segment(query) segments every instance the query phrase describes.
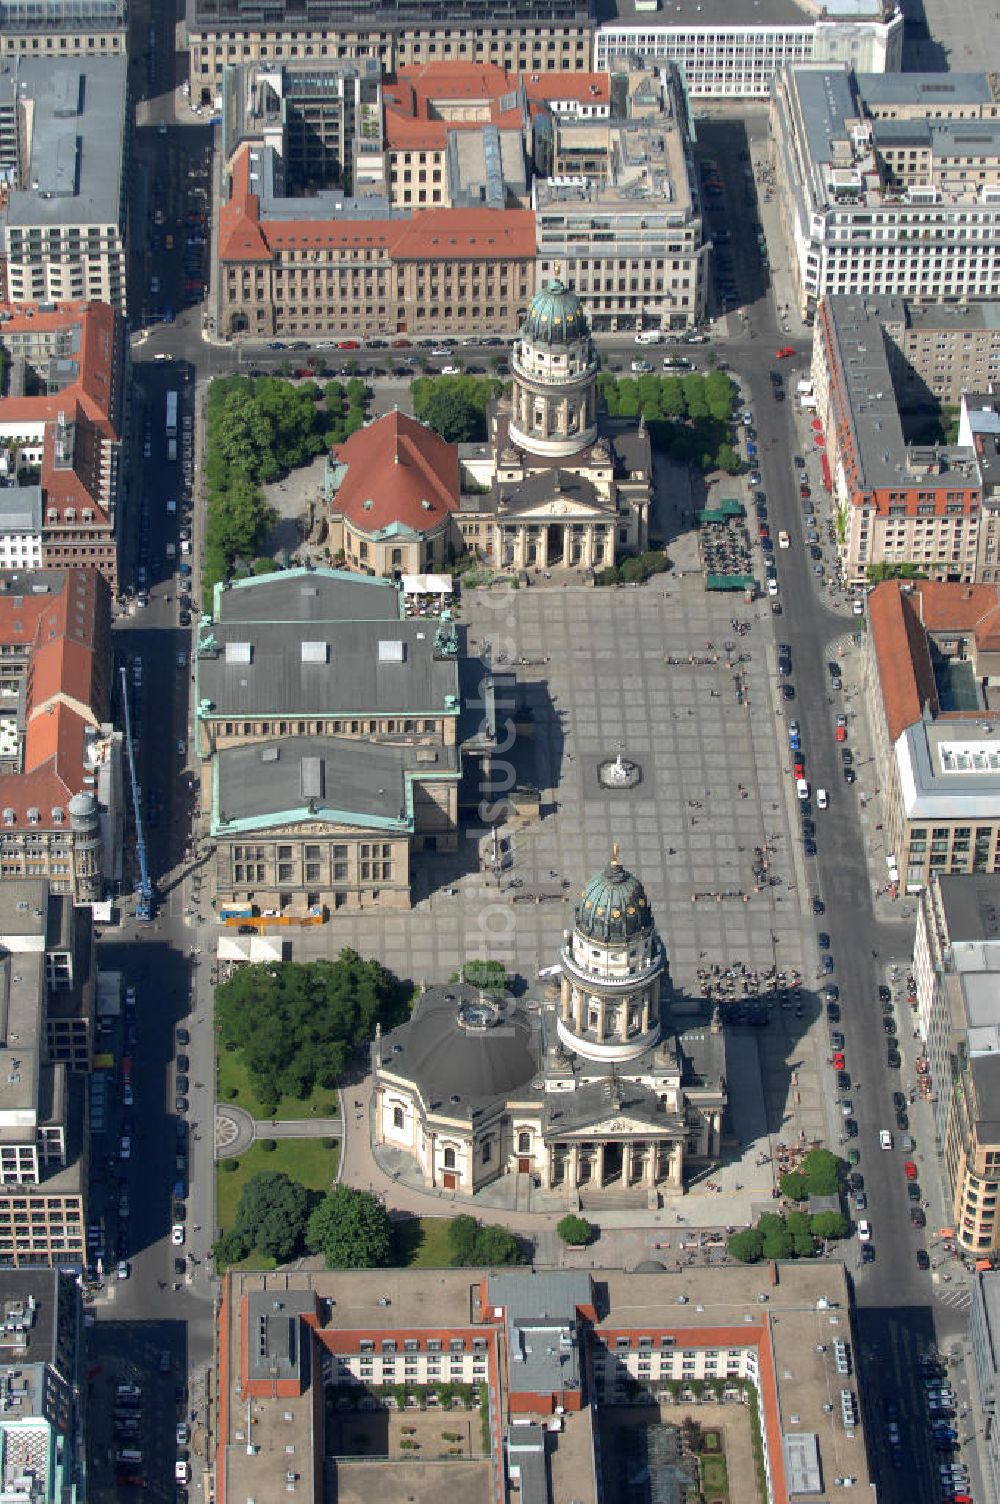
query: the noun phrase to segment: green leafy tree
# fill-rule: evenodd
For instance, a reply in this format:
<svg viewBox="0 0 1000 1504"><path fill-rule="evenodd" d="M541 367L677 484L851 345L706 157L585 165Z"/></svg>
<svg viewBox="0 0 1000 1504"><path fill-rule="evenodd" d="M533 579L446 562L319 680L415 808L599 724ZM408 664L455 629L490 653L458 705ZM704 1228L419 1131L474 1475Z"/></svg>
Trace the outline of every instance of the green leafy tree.
<svg viewBox="0 0 1000 1504"><path fill-rule="evenodd" d="M742 460L735 448L728 442L723 442L719 447L716 457L716 461L718 468L731 475L737 475L742 467Z"/></svg>
<svg viewBox="0 0 1000 1504"><path fill-rule="evenodd" d="M729 1239L727 1247L730 1255L742 1263L756 1263L761 1259L763 1252L763 1239L759 1231L755 1228L749 1228L733 1234Z"/></svg>
<svg viewBox="0 0 1000 1504"><path fill-rule="evenodd" d="M525 1250L517 1236L505 1227L486 1223L479 1228L475 1245L475 1262L483 1265L496 1266L520 1265L527 1262Z"/></svg>
<svg viewBox="0 0 1000 1504"><path fill-rule="evenodd" d="M310 1195L304 1186L280 1172L259 1172L248 1180L241 1193L232 1232L239 1241L282 1263L287 1261L299 1251L306 1223Z"/></svg>
<svg viewBox="0 0 1000 1504"><path fill-rule="evenodd" d="M231 1045L239 1049L253 1084L266 1110L273 1112L282 1096L306 1097L318 1086L333 1086L352 1048L371 1039L377 1021L389 1026L402 1016L403 994L397 979L376 961L365 961L352 950L344 949L335 960L242 968L216 989L216 1016L222 1047Z"/></svg>
<svg viewBox="0 0 1000 1504"><path fill-rule="evenodd" d="M479 959L466 962L462 969L462 980L469 985L487 992L505 993L510 987L510 977L500 961Z"/></svg>
<svg viewBox="0 0 1000 1504"><path fill-rule="evenodd" d="M811 1217L811 1232L815 1237L829 1240L845 1238L848 1231L848 1225L844 1216L839 1212L830 1210L817 1213Z"/></svg>
<svg viewBox="0 0 1000 1504"><path fill-rule="evenodd" d="M798 1258L812 1257L815 1251L815 1243L809 1214L803 1211L796 1211L789 1214L786 1219L786 1228L792 1240L792 1251L794 1256Z"/></svg>
<svg viewBox="0 0 1000 1504"><path fill-rule="evenodd" d="M478 1225L475 1218L465 1214L461 1214L451 1219L447 1228L447 1243L451 1263L456 1266L468 1266L475 1262L474 1254Z"/></svg>
<svg viewBox="0 0 1000 1504"><path fill-rule="evenodd" d="M793 1238L781 1218L773 1219L777 1225L770 1225L766 1228L761 1228L763 1240L762 1251L764 1258L771 1260L787 1259L792 1256L794 1247Z"/></svg>
<svg viewBox="0 0 1000 1504"><path fill-rule="evenodd" d="M782 1194L792 1201L800 1202L806 1200L809 1193L808 1182L803 1174L793 1171L782 1175L779 1183Z"/></svg>
<svg viewBox="0 0 1000 1504"><path fill-rule="evenodd" d="M461 376L435 378L421 377L410 384L415 416L450 442L466 442L486 437L485 408L490 392L495 384Z"/></svg>
<svg viewBox="0 0 1000 1504"><path fill-rule="evenodd" d="M843 1162L831 1151L823 1149L815 1149L806 1154L801 1165L801 1172L806 1181L809 1195L818 1196L834 1195L838 1193Z"/></svg>
<svg viewBox="0 0 1000 1504"><path fill-rule="evenodd" d="M309 1216L306 1231L306 1243L311 1251L321 1253L328 1268L369 1268L386 1266L392 1258L392 1232L388 1214L380 1199L371 1193L343 1185L337 1185L318 1203Z"/></svg>
<svg viewBox="0 0 1000 1504"><path fill-rule="evenodd" d="M559 1237L566 1243L572 1245L585 1245L591 1241L595 1229L587 1219L571 1213L563 1217L557 1225L556 1230Z"/></svg>

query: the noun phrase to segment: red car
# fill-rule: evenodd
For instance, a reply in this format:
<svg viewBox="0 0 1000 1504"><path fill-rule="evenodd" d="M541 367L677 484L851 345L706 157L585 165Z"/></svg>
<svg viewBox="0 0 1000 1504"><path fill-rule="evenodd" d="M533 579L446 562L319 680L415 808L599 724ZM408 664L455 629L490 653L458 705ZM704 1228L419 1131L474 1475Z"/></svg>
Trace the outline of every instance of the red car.
<svg viewBox="0 0 1000 1504"><path fill-rule="evenodd" d="M405 338L399 338L391 341L391 348L396 349L406 349L411 348L411 342Z"/></svg>
<svg viewBox="0 0 1000 1504"><path fill-rule="evenodd" d="M916 1165L913 1161L906 1160L903 1167L907 1180L912 1181L916 1180L918 1173Z"/></svg>
<svg viewBox="0 0 1000 1504"><path fill-rule="evenodd" d="M804 770L804 762L800 760L796 760L793 765L793 777L797 779L805 777Z"/></svg>
<svg viewBox="0 0 1000 1504"><path fill-rule="evenodd" d="M833 1067L837 1070L843 1070L845 1067L845 1056L843 1052L839 1051L834 1051L832 1058Z"/></svg>
<svg viewBox="0 0 1000 1504"><path fill-rule="evenodd" d="M846 741L847 735L846 727L838 726L835 731L835 739L838 743L842 743Z"/></svg>
<svg viewBox="0 0 1000 1504"><path fill-rule="evenodd" d="M785 346L776 350L775 354L775 358L780 359L791 357L793 357L795 353L794 347Z"/></svg>
<svg viewBox="0 0 1000 1504"><path fill-rule="evenodd" d="M359 342L355 340L348 340L338 343L337 348L343 350L357 350L361 348L361 346Z"/></svg>

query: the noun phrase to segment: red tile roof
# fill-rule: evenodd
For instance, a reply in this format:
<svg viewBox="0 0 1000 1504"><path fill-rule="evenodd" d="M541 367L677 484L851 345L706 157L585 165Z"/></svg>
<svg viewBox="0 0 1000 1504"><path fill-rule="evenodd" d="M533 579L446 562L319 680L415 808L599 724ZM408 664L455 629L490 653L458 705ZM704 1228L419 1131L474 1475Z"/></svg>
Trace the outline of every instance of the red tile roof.
<svg viewBox="0 0 1000 1504"><path fill-rule="evenodd" d="M14 809L18 824L26 821L28 808L38 808L41 826L51 825L51 809L57 805L65 809L70 797L84 789L84 757L88 732L109 717L110 593L106 581L95 570L47 571L44 576L6 572L0 574L0 645L29 650L25 684L25 731L23 773L4 776L0 806ZM63 584L58 593L34 594L29 587L42 577L51 585L62 573ZM25 594L16 594L23 580Z"/></svg>
<svg viewBox="0 0 1000 1504"><path fill-rule="evenodd" d="M905 729L921 719L924 705L928 704L936 715L939 709L936 689L926 633L920 621L911 596L905 593L897 581L887 581L878 585L868 598L869 621L890 743L894 743Z"/></svg>
<svg viewBox="0 0 1000 1504"><path fill-rule="evenodd" d="M0 398L0 421L23 421L55 420L60 412L64 412L68 420L85 418L106 438L119 438L114 421L118 395L114 390L117 331L115 311L108 304L79 302L62 304L53 312L34 312L30 317L26 309L0 325L0 342L10 333L79 328L79 345L76 357L79 373L74 381L51 395Z"/></svg>
<svg viewBox="0 0 1000 1504"><path fill-rule="evenodd" d="M396 523L420 533L434 531L459 504L460 486L457 447L405 414L394 411L352 434L335 452L337 460L348 468L332 502L332 510L365 533L375 533Z"/></svg>
<svg viewBox="0 0 1000 1504"><path fill-rule="evenodd" d="M477 209L431 209L419 212L409 221L396 222L398 231L392 246L393 260L506 259L534 259L536 251L536 216L532 210L497 210Z"/></svg>
<svg viewBox="0 0 1000 1504"><path fill-rule="evenodd" d="M434 208L378 219L347 219L343 220L260 218L257 196L246 192L246 147L242 148L233 161L233 195L220 212L219 259L224 262L269 261L277 251L295 248L353 248L383 252L387 261L429 260L534 259L536 248L535 214L532 210ZM242 183L242 196L236 189Z"/></svg>

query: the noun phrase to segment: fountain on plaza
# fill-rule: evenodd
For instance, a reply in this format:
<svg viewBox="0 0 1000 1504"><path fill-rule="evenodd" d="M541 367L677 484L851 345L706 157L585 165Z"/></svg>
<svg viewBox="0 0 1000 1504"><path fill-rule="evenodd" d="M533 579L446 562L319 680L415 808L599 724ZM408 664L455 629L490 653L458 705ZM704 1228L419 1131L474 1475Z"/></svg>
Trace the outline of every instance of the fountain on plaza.
<svg viewBox="0 0 1000 1504"><path fill-rule="evenodd" d="M642 778L642 770L638 763L626 758L621 750L615 760L607 759L598 765L598 780L603 788L611 790L628 790L637 787Z"/></svg>

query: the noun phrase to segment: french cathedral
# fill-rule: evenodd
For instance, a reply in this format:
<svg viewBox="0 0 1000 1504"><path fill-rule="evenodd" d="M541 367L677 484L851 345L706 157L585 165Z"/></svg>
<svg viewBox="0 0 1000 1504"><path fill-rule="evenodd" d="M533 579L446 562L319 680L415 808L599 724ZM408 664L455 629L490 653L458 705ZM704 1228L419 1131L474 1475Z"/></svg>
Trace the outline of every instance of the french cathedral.
<svg viewBox="0 0 1000 1504"><path fill-rule="evenodd" d="M558 994L522 1000L485 994L463 983L434 987L422 993L409 1020L373 1045L375 1151L383 1162L417 1171L425 1186L470 1196L502 1176L526 1176L541 1190L586 1206L588 1193L643 1195L651 1205L663 1195L683 1192L686 1173L718 1161L726 1100L725 1037L718 1024L700 1023L681 1032L672 1031L667 1004L668 958L641 881L623 866L616 846L609 864L580 889L572 929L565 932L559 961Z"/></svg>
<svg viewBox="0 0 1000 1504"><path fill-rule="evenodd" d="M395 410L356 431L327 457L324 482L329 542L338 562L357 571L389 577L446 570L454 557L470 553L502 572L541 576L553 570L598 571L648 547L652 478L652 447L644 426L612 422L598 413L598 359L580 299L557 280L533 298L510 353L511 389L489 407L487 442L451 444L417 420Z"/></svg>

